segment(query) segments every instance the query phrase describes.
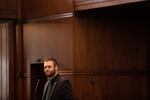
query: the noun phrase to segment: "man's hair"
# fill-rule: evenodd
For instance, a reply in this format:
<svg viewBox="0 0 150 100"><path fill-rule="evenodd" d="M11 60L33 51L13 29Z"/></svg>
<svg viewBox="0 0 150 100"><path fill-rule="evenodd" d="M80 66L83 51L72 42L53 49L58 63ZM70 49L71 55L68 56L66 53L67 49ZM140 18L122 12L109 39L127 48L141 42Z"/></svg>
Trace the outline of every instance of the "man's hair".
<svg viewBox="0 0 150 100"><path fill-rule="evenodd" d="M51 57L47 58L43 61L45 62L52 61L54 64L55 67L57 65L58 67L58 62L55 58Z"/></svg>

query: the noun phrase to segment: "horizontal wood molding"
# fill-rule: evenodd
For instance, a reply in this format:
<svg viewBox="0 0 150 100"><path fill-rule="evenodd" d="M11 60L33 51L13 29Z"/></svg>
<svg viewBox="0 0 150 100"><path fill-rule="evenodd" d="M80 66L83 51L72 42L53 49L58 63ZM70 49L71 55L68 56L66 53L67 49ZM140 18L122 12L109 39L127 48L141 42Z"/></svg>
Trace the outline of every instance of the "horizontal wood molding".
<svg viewBox="0 0 150 100"><path fill-rule="evenodd" d="M75 6L75 11L81 10L85 10L90 9L99 8L112 6L123 5L121 4L135 3L145 1L147 0L75 0L75 4L74 2Z"/></svg>
<svg viewBox="0 0 150 100"><path fill-rule="evenodd" d="M92 75L93 77L93 75L104 76L112 76L110 75L115 76L117 75L122 76L122 75L125 76L123 75L128 76L145 76L149 75L150 71L148 70L142 70L144 71L138 70L130 71L116 70L109 70L105 71L107 70L103 71L94 71L96 72L92 71L94 72L88 71L69 71L65 70L67 71L59 71L60 75L65 76L79 76L77 75L81 76L79 75L84 76ZM30 73L24 73L23 76L23 78L28 78L32 77Z"/></svg>
<svg viewBox="0 0 150 100"><path fill-rule="evenodd" d="M23 11L22 15L24 19L40 18L48 16L60 14L64 13L68 13L73 12L73 0L22 0L22 13Z"/></svg>
<svg viewBox="0 0 150 100"><path fill-rule="evenodd" d="M16 13L0 13L0 18L3 19L15 19L16 17Z"/></svg>
<svg viewBox="0 0 150 100"><path fill-rule="evenodd" d="M47 22L59 19L61 19L73 17L73 13L65 13L61 14L58 14L44 17L31 19L25 20L24 21L25 23L29 23L40 22Z"/></svg>
<svg viewBox="0 0 150 100"><path fill-rule="evenodd" d="M144 70L146 71L142 70L144 71L138 70L130 71L116 70L106 70L104 71L94 71L96 72L92 71L94 72L90 71L60 71L60 74L63 75L76 75L74 76L79 75L84 75L82 76L87 75L98 75L102 76L105 75L103 76L112 75L128 75L126 76L130 75L128 76L133 75L149 75L149 71Z"/></svg>

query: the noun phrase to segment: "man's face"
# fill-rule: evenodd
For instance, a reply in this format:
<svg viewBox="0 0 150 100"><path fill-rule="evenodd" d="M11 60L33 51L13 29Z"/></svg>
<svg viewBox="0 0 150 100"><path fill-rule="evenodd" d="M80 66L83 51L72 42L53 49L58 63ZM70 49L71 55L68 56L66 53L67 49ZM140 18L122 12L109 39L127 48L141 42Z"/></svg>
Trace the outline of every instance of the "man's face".
<svg viewBox="0 0 150 100"><path fill-rule="evenodd" d="M52 77L56 72L56 67L58 66L55 66L53 61L47 61L45 62L44 63L44 71L46 76L48 77Z"/></svg>

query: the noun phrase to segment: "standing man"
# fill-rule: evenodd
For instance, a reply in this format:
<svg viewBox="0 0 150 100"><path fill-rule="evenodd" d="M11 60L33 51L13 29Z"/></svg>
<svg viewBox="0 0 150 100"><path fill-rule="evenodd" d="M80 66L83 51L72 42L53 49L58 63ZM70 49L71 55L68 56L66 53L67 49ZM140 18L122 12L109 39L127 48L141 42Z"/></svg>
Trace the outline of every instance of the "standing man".
<svg viewBox="0 0 150 100"><path fill-rule="evenodd" d="M54 58L47 58L49 59L44 60L44 72L47 78L47 82L45 84L43 91L42 100L73 100L73 96L72 89L70 81L61 77L58 72L58 63L56 59Z"/></svg>

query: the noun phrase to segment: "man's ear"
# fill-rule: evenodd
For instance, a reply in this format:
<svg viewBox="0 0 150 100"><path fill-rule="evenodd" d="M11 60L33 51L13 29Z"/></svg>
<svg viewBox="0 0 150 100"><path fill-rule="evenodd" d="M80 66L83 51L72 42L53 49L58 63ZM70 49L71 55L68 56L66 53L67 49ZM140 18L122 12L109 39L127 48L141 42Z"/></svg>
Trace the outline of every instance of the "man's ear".
<svg viewBox="0 0 150 100"><path fill-rule="evenodd" d="M55 69L57 72L58 70L58 66L56 64Z"/></svg>

